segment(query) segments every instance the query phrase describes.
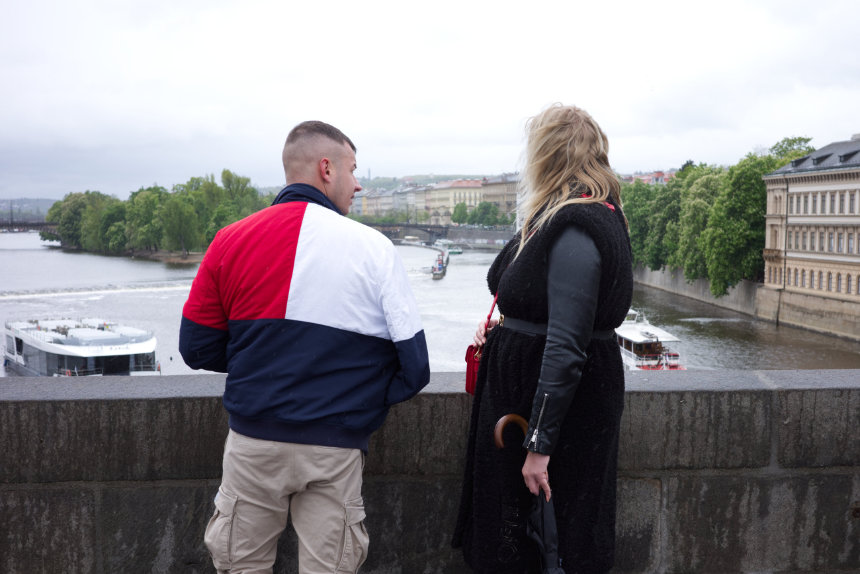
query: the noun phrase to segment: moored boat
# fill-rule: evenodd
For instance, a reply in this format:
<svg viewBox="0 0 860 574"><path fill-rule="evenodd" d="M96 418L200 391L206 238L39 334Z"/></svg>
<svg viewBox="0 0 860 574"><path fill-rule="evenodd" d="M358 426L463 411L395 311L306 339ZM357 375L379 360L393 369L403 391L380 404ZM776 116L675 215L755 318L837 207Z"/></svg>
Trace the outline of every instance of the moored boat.
<svg viewBox="0 0 860 574"><path fill-rule="evenodd" d="M686 369L681 364L679 353L673 349L671 344L681 341L676 337L663 329L649 323L642 313L632 309L628 313L622 325L615 330L626 370L682 370Z"/></svg>
<svg viewBox="0 0 860 574"><path fill-rule="evenodd" d="M105 321L97 318L77 319L6 321L4 330L5 338L4 363L7 370L23 376L59 376L124 375L161 371L155 357L156 339L153 333L138 328Z"/></svg>

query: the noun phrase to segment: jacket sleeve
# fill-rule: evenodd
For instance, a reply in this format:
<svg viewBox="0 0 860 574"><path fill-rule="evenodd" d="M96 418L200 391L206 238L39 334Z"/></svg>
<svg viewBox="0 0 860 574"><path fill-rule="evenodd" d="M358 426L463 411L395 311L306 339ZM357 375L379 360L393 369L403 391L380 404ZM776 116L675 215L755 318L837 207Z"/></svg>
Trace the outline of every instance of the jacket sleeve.
<svg viewBox="0 0 860 574"><path fill-rule="evenodd" d="M227 318L219 294L218 285L212 267L215 249L210 247L192 284L188 299L184 305L180 329L179 350L186 364L194 369L202 369L219 372L227 372L227 345L229 338Z"/></svg>
<svg viewBox="0 0 860 574"><path fill-rule="evenodd" d="M552 454L557 441L561 425L575 394L586 359L586 351L592 337L600 280L600 255L591 237L579 227L570 227L564 230L550 249L547 274L548 308L547 339L543 356L540 376L532 407L528 430L524 445L528 450L543 454Z"/></svg>
<svg viewBox="0 0 860 574"><path fill-rule="evenodd" d="M381 293L381 303L388 327L390 337L395 347L399 363L399 367L386 392L385 404L390 405L410 399L429 383L430 375L428 351L417 305L405 269L399 256L392 246L380 285Z"/></svg>

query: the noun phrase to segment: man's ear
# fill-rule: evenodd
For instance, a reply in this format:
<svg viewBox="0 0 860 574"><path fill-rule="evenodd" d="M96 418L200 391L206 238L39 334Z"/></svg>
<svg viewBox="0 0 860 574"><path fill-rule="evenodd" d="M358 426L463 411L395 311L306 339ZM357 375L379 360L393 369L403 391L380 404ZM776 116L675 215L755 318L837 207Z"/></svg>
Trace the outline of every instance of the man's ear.
<svg viewBox="0 0 860 574"><path fill-rule="evenodd" d="M323 157L319 162L319 173L320 177L324 182L328 183L332 181L331 173L332 169L332 164L328 157Z"/></svg>

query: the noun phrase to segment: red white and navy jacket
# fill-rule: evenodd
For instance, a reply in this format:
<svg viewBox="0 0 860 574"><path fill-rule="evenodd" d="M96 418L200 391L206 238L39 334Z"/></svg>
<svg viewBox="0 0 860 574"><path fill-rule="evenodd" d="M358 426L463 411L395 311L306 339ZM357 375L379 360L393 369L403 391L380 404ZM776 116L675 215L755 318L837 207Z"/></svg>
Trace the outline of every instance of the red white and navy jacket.
<svg viewBox="0 0 860 574"><path fill-rule="evenodd" d="M390 405L407 400L419 392L429 381L428 353L418 311L402 262L392 243L379 232L343 216L325 196L311 185L297 184L286 187L271 206L221 230L207 249L183 310L179 347L185 363L194 368L228 373L223 400L233 431L261 439L367 450L368 436L383 423Z"/></svg>

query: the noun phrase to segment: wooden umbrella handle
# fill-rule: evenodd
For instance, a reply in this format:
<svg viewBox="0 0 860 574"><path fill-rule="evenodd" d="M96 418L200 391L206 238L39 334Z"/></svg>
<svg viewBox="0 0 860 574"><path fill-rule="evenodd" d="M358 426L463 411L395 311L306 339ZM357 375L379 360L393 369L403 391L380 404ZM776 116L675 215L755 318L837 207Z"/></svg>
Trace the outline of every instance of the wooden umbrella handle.
<svg viewBox="0 0 860 574"><path fill-rule="evenodd" d="M524 435L526 435L528 428L528 422L521 416L513 413L502 416L497 422L494 429L494 434L495 446L500 449L505 447L504 446L503 432L506 425L510 423L516 423L522 430Z"/></svg>

